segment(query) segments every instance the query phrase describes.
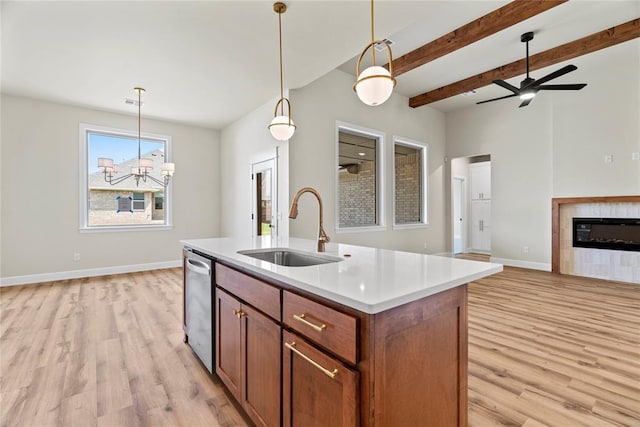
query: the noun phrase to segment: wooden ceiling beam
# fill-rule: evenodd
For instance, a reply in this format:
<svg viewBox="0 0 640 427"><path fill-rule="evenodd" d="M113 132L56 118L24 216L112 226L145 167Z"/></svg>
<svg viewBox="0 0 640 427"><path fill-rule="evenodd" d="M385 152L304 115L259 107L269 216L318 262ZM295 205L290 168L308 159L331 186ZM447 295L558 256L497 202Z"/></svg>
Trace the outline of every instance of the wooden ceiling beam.
<svg viewBox="0 0 640 427"><path fill-rule="evenodd" d="M582 38L530 56L530 70L532 71L603 49L640 37L640 17L625 23ZM439 88L410 98L409 105L414 108L422 106L489 85L495 80L504 80L524 74L526 69L526 59L522 59Z"/></svg>
<svg viewBox="0 0 640 427"><path fill-rule="evenodd" d="M514 0L514 1L448 33L394 60L393 65L394 76L398 76L411 70L466 46L559 5L568 0Z"/></svg>

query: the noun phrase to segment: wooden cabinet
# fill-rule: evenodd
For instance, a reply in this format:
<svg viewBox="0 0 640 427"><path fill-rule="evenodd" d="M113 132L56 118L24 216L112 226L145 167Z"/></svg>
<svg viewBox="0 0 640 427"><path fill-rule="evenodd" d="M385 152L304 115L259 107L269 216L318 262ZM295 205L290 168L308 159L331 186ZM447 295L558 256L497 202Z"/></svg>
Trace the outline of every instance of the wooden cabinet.
<svg viewBox="0 0 640 427"><path fill-rule="evenodd" d="M216 372L220 378L257 426L277 427L281 425L281 401L280 397L281 383L281 326L277 321L258 311L259 308L272 308L268 297L263 307L261 301L256 301L257 308L253 308L219 286L216 291L216 307L217 311L216 334L217 353ZM272 288L276 291L279 313L279 290L249 277L255 281L245 290L253 296L263 294L272 295ZM228 271L221 274L219 283L228 283ZM216 271L225 270L224 266L216 265ZM251 287L270 288L258 290Z"/></svg>
<svg viewBox="0 0 640 427"><path fill-rule="evenodd" d="M283 292L283 323L315 343L335 354L352 364L357 364L357 322L356 318L288 291Z"/></svg>
<svg viewBox="0 0 640 427"><path fill-rule="evenodd" d="M482 200L491 199L491 172L490 161L474 163L469 165L469 170L471 185L471 200Z"/></svg>
<svg viewBox="0 0 640 427"><path fill-rule="evenodd" d="M296 334L285 331L283 335L283 407L284 413L283 426L288 427L298 426L313 427L339 426L348 427L354 427L359 425L358 420L358 372L350 368L333 357L317 349Z"/></svg>
<svg viewBox="0 0 640 427"><path fill-rule="evenodd" d="M358 426L467 426L467 335L466 284L375 314L368 314L299 290L281 282L272 284L218 263L216 267L216 329L217 359L216 372L256 425L293 427Z"/></svg>

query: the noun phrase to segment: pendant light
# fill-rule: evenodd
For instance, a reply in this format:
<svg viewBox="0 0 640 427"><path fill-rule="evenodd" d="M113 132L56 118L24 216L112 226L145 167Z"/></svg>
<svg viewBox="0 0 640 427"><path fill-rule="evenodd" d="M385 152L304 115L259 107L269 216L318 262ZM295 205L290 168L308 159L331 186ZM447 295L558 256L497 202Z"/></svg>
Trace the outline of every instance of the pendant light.
<svg viewBox="0 0 640 427"><path fill-rule="evenodd" d="M160 180L150 175L150 172L153 168L153 160L141 157L141 94L146 90L140 87L133 88L138 94L138 134L137 138L138 144L138 153L137 160L131 168L130 173L116 179L115 176L118 172L118 166L114 164L113 159L107 158L98 158L98 167L102 169L105 181L112 185L115 185L129 178L134 178L137 187L140 181L146 182L148 179L166 188L175 171L175 164L168 162L162 163L161 168L161 174L164 180Z"/></svg>
<svg viewBox="0 0 640 427"><path fill-rule="evenodd" d="M296 127L291 118L291 108L290 101L284 97L283 86L282 44L281 16L286 10L286 5L280 1L273 4L273 9L278 15L279 37L280 72L280 98L275 107L274 112L274 117L269 126L269 130L274 138L280 141L289 140L295 132ZM287 106L287 114L285 116L284 107L285 102ZM278 107L280 107L280 111L278 115Z"/></svg>
<svg viewBox="0 0 640 427"><path fill-rule="evenodd" d="M374 7L373 0L371 0L371 42L367 45L358 58L356 69L356 81L353 87L361 101L366 104L372 106L376 106L385 102L390 96L396 84L396 80L393 76L392 53L390 46L382 40L374 40ZM379 44L386 47L388 52L388 70L381 66L376 66L375 61L375 44ZM371 49L372 61L372 65L360 73L360 65L364 56L369 49Z"/></svg>

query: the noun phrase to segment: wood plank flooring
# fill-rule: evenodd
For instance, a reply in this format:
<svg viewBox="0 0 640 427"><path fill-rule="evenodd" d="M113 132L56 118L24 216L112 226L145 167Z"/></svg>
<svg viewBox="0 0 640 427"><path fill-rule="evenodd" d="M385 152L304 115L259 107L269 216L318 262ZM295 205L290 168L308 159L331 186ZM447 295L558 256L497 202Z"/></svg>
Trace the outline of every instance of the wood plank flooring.
<svg viewBox="0 0 640 427"><path fill-rule="evenodd" d="M182 269L168 270L73 280L0 289L0 426L247 426L217 381L211 379L181 338ZM469 284L469 425L474 427L507 426L640 426L640 286L580 278L506 267L506 272Z"/></svg>

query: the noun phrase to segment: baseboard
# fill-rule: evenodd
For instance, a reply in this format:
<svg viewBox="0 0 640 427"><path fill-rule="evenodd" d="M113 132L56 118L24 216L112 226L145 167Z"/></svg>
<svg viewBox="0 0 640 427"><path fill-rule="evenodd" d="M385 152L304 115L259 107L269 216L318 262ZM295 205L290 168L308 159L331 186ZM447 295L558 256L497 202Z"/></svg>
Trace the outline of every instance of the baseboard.
<svg viewBox="0 0 640 427"><path fill-rule="evenodd" d="M506 266L518 267L523 268L546 271L551 271L551 263L544 263L528 261L521 260L491 257L490 262L502 264Z"/></svg>
<svg viewBox="0 0 640 427"><path fill-rule="evenodd" d="M0 287L12 286L36 283L45 283L54 281L90 277L137 272L168 268L173 268L182 266L182 260L132 265L118 266L60 272L18 276L13 276L0 278Z"/></svg>

